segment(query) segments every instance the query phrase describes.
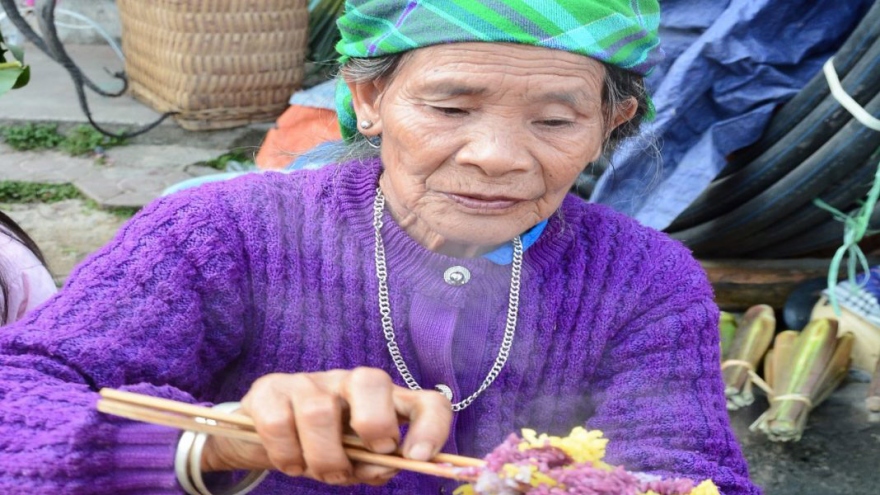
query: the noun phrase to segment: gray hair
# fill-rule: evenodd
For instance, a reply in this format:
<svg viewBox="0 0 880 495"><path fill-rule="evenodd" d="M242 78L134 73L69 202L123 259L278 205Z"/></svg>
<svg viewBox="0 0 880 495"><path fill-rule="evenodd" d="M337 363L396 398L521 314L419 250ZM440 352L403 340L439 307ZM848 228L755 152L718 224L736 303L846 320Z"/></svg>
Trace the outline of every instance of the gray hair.
<svg viewBox="0 0 880 495"><path fill-rule="evenodd" d="M606 125L610 125L613 121L615 113L620 108L632 97L635 101L637 106L633 117L612 130L605 144L605 154L609 156L623 140L637 135L643 122L650 111L650 102L645 85L644 77L635 73L618 67L602 63L605 67L605 74L602 98L603 102L603 108Z"/></svg>

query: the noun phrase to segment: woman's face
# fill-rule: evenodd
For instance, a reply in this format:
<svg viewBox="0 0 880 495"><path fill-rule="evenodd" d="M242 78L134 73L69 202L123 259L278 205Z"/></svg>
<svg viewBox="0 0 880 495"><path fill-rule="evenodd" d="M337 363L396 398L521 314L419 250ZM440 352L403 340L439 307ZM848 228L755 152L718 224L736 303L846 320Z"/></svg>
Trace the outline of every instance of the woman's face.
<svg viewBox="0 0 880 495"><path fill-rule="evenodd" d="M351 84L358 121L369 120L375 124L362 133L372 136L382 134L382 159L385 169L380 183L393 217L412 236L428 249L456 256L474 256L490 251L552 215L586 164L597 159L611 127L629 119L635 110L634 100L606 126L602 104L604 67L590 58L562 51L514 44L462 43L429 47L411 52L390 81Z"/></svg>

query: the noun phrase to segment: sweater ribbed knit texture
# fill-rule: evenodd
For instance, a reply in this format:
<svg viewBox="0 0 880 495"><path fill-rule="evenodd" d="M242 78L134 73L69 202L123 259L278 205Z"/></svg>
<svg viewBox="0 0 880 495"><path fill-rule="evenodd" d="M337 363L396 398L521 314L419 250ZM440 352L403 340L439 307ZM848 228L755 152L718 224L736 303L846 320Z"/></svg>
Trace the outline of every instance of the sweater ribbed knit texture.
<svg viewBox="0 0 880 495"><path fill-rule="evenodd" d="M381 168L378 163L351 163L289 174L256 174L171 195L143 209L109 244L78 267L62 292L17 324L0 330L0 494L181 493L172 470L178 431L103 415L94 411L98 388L112 387L192 402L238 401L256 378L271 372L303 372L362 366L382 368L402 384L385 346L378 309L373 245L372 204ZM729 426L720 377L716 305L704 273L684 246L609 209L568 197L524 258L517 331L509 361L494 383L467 409L457 415L447 450L480 457L521 427L563 435L578 424L600 429L611 439L606 460L634 469L715 481L726 495L761 493L749 482L745 462ZM393 319L402 353L419 384L452 383L458 401L478 387L496 356L503 332L511 269L481 258L457 259L429 252L410 239L386 213L383 234L386 248ZM430 477L403 472L384 487L334 487L273 473L254 494L435 494L456 486ZM443 283L443 269L458 264L471 270L472 280L460 288Z"/></svg>

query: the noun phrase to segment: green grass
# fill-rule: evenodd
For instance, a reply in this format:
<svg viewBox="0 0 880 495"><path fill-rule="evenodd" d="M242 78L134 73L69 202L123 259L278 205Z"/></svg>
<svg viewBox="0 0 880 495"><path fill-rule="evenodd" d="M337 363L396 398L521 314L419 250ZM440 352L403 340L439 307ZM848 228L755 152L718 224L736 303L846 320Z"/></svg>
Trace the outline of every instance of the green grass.
<svg viewBox="0 0 880 495"><path fill-rule="evenodd" d="M0 181L0 203L52 203L70 199L83 199L82 195L72 184L56 184L36 183L13 181Z"/></svg>
<svg viewBox="0 0 880 495"><path fill-rule="evenodd" d="M117 217L123 219L129 219L133 217L141 209L130 207L121 207L117 208L104 208L105 211L107 211Z"/></svg>
<svg viewBox="0 0 880 495"><path fill-rule="evenodd" d="M75 187L71 184L58 184L36 183L13 181L0 181L0 204L52 203L72 199L82 200L88 208L104 211L122 219L129 219L138 212L139 208L124 207L114 208L108 208L102 207L92 200L87 198Z"/></svg>
<svg viewBox="0 0 880 495"><path fill-rule="evenodd" d="M107 148L118 146L125 144L125 140L106 136L102 134L90 126L84 125L80 125L71 130L60 145L61 149L74 156L81 156L95 151L98 147Z"/></svg>
<svg viewBox="0 0 880 495"><path fill-rule="evenodd" d="M108 148L125 144L124 140L105 136L90 126L86 125L81 125L72 129L65 135L58 132L58 126L54 124L40 124L28 123L28 124L4 127L0 131L5 141L9 146L18 151L23 151L53 149L59 148L73 156L79 156L94 152L99 147Z"/></svg>
<svg viewBox="0 0 880 495"><path fill-rule="evenodd" d="M57 130L58 125L52 124L37 124L29 123L18 126L11 126L2 128L2 135L6 143L15 150L21 151L25 151L56 148L66 139Z"/></svg>
<svg viewBox="0 0 880 495"><path fill-rule="evenodd" d="M104 211L122 219L128 219L134 216L141 208L127 207L112 207L114 208L102 207L93 200L87 198L85 202L87 207L98 210Z"/></svg>
<svg viewBox="0 0 880 495"><path fill-rule="evenodd" d="M245 164L248 163L253 162L253 153L243 150L233 150L216 158L203 162L202 165L213 168L220 171L226 171L229 162L237 162Z"/></svg>

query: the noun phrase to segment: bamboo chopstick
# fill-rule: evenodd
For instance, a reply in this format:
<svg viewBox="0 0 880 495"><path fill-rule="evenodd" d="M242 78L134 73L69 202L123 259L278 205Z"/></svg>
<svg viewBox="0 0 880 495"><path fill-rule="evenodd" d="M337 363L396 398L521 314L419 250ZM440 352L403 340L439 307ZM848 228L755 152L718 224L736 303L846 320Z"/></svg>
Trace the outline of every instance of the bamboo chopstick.
<svg viewBox="0 0 880 495"><path fill-rule="evenodd" d="M212 409L176 401L123 391L105 388L100 391L101 398L98 402L97 409L102 412L140 421L193 431L239 439L256 443L261 443L251 418L240 414L218 412ZM353 460L462 481L474 481L473 477L462 473L454 468L461 467L485 467L485 460L448 454L438 454L429 462L418 461L404 458L399 455L385 455L368 451L360 438L346 435L343 439L346 455Z"/></svg>
<svg viewBox="0 0 880 495"><path fill-rule="evenodd" d="M226 426L214 425L204 422L200 422L193 418L158 412L153 410L134 405L115 402L111 400L101 399L97 405L97 409L101 412L140 421L167 426L179 429L218 435L257 443L262 443L256 431L251 431L231 428Z"/></svg>
<svg viewBox="0 0 880 495"><path fill-rule="evenodd" d="M172 400L113 389L104 388L99 392L102 399L134 405L157 410L158 412L174 414L184 416L205 418L228 424L251 429L255 428L253 422L249 417L243 415L220 412L209 408Z"/></svg>

